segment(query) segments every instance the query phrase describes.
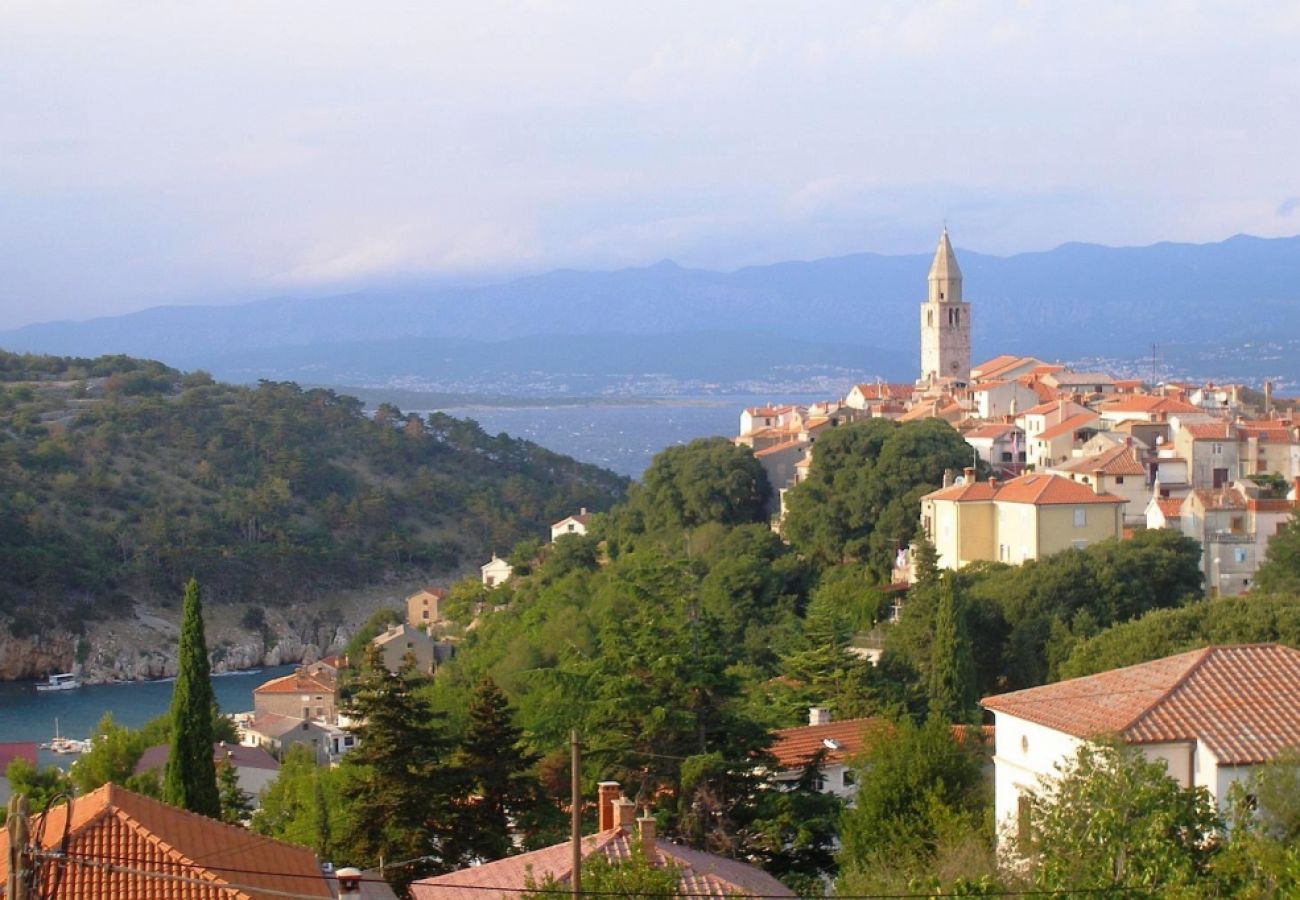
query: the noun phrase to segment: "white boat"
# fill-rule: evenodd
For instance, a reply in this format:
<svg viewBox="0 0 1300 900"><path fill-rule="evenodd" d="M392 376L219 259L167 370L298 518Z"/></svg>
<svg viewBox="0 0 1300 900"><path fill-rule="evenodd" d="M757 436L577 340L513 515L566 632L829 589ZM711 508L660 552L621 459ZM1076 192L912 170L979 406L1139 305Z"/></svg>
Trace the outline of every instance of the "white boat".
<svg viewBox="0 0 1300 900"><path fill-rule="evenodd" d="M63 737L59 733L58 719L55 718L55 736L51 741L41 744L40 748L59 754L83 753L90 749L91 742L87 740L79 740Z"/></svg>
<svg viewBox="0 0 1300 900"><path fill-rule="evenodd" d="M75 673L59 673L50 675L47 682L36 686L37 691L60 691L76 689L82 686Z"/></svg>

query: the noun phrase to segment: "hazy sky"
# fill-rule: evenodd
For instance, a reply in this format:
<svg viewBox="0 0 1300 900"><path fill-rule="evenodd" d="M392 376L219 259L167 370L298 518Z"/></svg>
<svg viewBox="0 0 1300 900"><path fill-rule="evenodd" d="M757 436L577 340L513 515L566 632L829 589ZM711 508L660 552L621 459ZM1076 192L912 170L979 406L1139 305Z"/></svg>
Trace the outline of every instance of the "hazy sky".
<svg viewBox="0 0 1300 900"><path fill-rule="evenodd" d="M715 268L860 251L928 251L945 216L959 246L997 253L1044 249L1069 240L1122 244L1300 233L1300 3L1029 3L707 2L307 2L61 3L54 0L0 0L0 328L54 318L81 318L172 302L222 302L287 292L325 294L360 284L416 277L485 278L562 266L605 268L673 260Z"/></svg>

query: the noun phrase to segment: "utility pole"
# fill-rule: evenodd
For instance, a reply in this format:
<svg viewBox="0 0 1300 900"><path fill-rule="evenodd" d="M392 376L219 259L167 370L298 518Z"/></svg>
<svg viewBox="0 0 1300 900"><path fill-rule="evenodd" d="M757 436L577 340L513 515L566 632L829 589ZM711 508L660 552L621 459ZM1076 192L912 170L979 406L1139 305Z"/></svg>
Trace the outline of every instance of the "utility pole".
<svg viewBox="0 0 1300 900"><path fill-rule="evenodd" d="M572 861L571 888L573 900L579 900L581 893L581 866L582 862L581 843L581 794L580 775L581 747L577 730L571 730L571 827Z"/></svg>
<svg viewBox="0 0 1300 900"><path fill-rule="evenodd" d="M27 868L29 860L27 859L28 829L28 808L25 796L20 794L10 798L6 825L8 838L8 872L6 896L7 900L28 900L27 883Z"/></svg>

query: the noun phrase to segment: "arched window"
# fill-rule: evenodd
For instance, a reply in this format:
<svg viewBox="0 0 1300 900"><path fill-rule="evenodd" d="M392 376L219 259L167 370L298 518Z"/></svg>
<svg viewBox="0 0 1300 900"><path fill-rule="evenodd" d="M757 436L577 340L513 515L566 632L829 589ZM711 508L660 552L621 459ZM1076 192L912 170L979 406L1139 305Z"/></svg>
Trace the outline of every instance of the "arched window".
<svg viewBox="0 0 1300 900"><path fill-rule="evenodd" d="M934 323L933 310L927 310L927 327L933 327Z"/></svg>

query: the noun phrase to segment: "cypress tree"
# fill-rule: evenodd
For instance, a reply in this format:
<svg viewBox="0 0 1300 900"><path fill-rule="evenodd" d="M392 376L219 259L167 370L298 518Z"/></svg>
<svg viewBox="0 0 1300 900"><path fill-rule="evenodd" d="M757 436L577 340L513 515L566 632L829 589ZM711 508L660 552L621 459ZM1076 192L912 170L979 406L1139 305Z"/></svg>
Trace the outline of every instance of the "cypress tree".
<svg viewBox="0 0 1300 900"><path fill-rule="evenodd" d="M186 584L178 654L178 670L170 706L171 732L170 750L164 776L163 797L166 803L215 818L220 818L221 806L216 770L213 761L213 710L215 706L204 629L199 584L192 579Z"/></svg>
<svg viewBox="0 0 1300 900"><path fill-rule="evenodd" d="M973 716L976 702L975 668L969 638L966 632L964 615L955 593L951 576L942 578L939 587L939 599L934 623L929 684L929 708L931 714L949 722L965 722Z"/></svg>

